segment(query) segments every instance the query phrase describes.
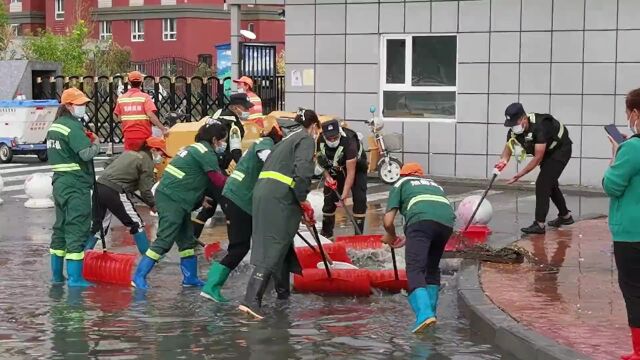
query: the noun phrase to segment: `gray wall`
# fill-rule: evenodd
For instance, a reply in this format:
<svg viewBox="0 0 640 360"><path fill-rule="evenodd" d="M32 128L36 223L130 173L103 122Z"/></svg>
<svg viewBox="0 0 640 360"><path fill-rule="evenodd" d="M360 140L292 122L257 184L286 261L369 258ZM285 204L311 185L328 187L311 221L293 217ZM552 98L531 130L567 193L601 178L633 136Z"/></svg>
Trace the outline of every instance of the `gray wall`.
<svg viewBox="0 0 640 360"><path fill-rule="evenodd" d="M614 122L625 126L624 93L635 87L640 87L640 0L504 0L424 1L316 0L286 0L286 16L287 108L292 110L299 106L311 107L320 113L342 116L364 133L369 132L364 125L370 104L378 106L380 33L458 33L458 76L457 121L453 123L439 123L422 121L386 123L386 130L403 132L405 139L404 160L421 162L433 175L486 178L504 144L506 129L502 126L504 108L513 101L521 101L529 112L550 112L567 125L574 143L573 157L561 179L562 184L598 185L610 158L610 147L601 126ZM306 87L291 87L291 70L315 69L315 85ZM515 167L510 164L505 176L515 174ZM536 173L531 173L528 179L535 179Z"/></svg>

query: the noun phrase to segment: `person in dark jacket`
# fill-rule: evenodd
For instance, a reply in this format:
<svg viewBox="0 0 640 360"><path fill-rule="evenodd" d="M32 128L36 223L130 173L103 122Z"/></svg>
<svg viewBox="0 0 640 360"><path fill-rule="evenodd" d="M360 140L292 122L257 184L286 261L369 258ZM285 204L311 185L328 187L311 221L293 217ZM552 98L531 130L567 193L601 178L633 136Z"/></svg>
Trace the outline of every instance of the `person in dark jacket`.
<svg viewBox="0 0 640 360"><path fill-rule="evenodd" d="M626 115L630 131L633 135L621 144L617 144L611 137L613 157L610 166L605 172L602 184L605 192L610 197L609 226L612 235L614 247L614 255L618 272L618 281L626 306L628 321L631 331L633 353L620 358L628 360L640 360L640 211L638 204L640 200L640 89L635 89L626 96Z"/></svg>
<svg viewBox="0 0 640 360"><path fill-rule="evenodd" d="M271 153L258 177L253 196L252 243L251 263L255 268L248 283L245 297L238 309L262 320L264 316L261 310L262 298L270 280L273 276L279 299L286 299L289 295L289 284L290 272L301 273L301 269L296 257L293 246L293 240L302 218L308 224L314 223L313 208L306 198L310 189L311 179L314 174L314 158L315 140L320 128L319 118L314 111L301 109L294 120L302 127L290 133L272 149Z"/></svg>
<svg viewBox="0 0 640 360"><path fill-rule="evenodd" d="M140 151L125 151L107 166L97 181L95 197L96 201L93 204L93 222L90 236L84 250L94 249L99 236L105 236L109 230L112 214L126 227L132 235L139 252L144 255L149 245L142 218L135 209L132 196L135 191L140 191L140 198L155 212L155 200L151 190L154 184L154 166L167 157L165 142L163 138L150 137L145 142Z"/></svg>

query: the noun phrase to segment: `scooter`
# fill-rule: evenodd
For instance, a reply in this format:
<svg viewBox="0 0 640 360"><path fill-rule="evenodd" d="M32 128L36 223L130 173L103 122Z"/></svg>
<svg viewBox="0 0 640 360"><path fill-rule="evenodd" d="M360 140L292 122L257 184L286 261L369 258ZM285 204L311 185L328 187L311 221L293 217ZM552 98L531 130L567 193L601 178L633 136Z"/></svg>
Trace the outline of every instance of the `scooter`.
<svg viewBox="0 0 640 360"><path fill-rule="evenodd" d="M375 139L380 157L380 159L377 163L376 168L380 179L387 184L394 184L400 177L400 171L403 165L401 161L390 154L390 151L395 150L402 150L399 148L391 149L385 142L385 136L382 132L384 125L383 120L375 116L376 106L370 106L371 119L367 123Z"/></svg>

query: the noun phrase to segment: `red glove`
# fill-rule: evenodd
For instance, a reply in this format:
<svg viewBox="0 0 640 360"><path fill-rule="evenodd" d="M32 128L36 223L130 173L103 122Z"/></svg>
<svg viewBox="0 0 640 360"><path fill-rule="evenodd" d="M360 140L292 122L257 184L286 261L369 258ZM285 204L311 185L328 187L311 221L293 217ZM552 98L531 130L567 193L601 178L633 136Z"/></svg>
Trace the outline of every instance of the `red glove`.
<svg viewBox="0 0 640 360"><path fill-rule="evenodd" d="M506 161L502 160L499 161L499 162L495 164L494 168L499 172L502 172L505 167L506 167L507 163Z"/></svg>
<svg viewBox="0 0 640 360"><path fill-rule="evenodd" d="M309 201L305 201L300 204L300 205L303 212L303 219L305 223L310 224L315 224L315 221L314 210L312 206Z"/></svg>
<svg viewBox="0 0 640 360"><path fill-rule="evenodd" d="M91 143L93 143L99 138L93 132L89 131L85 131L85 134L89 139Z"/></svg>
<svg viewBox="0 0 640 360"><path fill-rule="evenodd" d="M404 246L405 246L406 240L407 239L403 236L397 236L396 239L390 246L394 248L400 248Z"/></svg>
<svg viewBox="0 0 640 360"><path fill-rule="evenodd" d="M326 186L332 190L336 192L338 184L336 180L335 180L329 176L325 178L325 186Z"/></svg>

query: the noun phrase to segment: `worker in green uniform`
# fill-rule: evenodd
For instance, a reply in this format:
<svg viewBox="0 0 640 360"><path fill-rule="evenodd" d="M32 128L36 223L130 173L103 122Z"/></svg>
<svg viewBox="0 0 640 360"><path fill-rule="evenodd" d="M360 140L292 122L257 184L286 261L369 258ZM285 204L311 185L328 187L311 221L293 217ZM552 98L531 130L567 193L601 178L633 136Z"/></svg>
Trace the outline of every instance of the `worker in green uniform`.
<svg viewBox="0 0 640 360"><path fill-rule="evenodd" d="M294 120L301 126L287 135L283 140L274 147L258 178L253 195L252 243L251 262L255 267L247 286L245 297L239 309L259 319L264 317L261 310L262 299L268 283L273 275L276 289L281 288L277 298L286 299L289 295L289 272L301 273L301 269L296 257L293 246L293 240L302 217L308 225L315 222L312 206L306 199L314 172L314 159L315 140L320 128L319 118L314 111L301 109Z"/></svg>
<svg viewBox="0 0 640 360"><path fill-rule="evenodd" d="M270 123L266 124L261 137L256 140L242 157L228 179L222 192L221 205L226 217L229 242L226 256L219 262L213 262L209 270L207 281L203 287L200 295L208 299L218 302L228 302L221 293L221 289L228 277L230 272L235 269L250 250L252 230L252 207L253 189L264 164L274 145L282 139L282 133L275 119Z"/></svg>
<svg viewBox="0 0 640 360"><path fill-rule="evenodd" d="M132 285L137 288L144 289L148 288L146 277L156 263L164 254L170 250L175 241L178 245L180 257L180 265L183 276L182 286L201 286L205 284L197 277L197 260L194 250L197 243L193 233L191 218L191 212L197 202L201 199L206 188L211 185L219 189L223 188L226 178L219 168L216 153L222 153L227 145L224 140L227 135L226 129L218 120L211 120L200 128L195 138L196 142L180 151L167 166L156 190L155 196L159 219L158 224L157 237L140 261L133 278Z"/></svg>
<svg viewBox="0 0 640 360"><path fill-rule="evenodd" d="M436 323L436 314L440 285L440 273L439 264L447 242L452 234L455 215L451 204L442 188L432 180L425 178L422 168L418 163L406 163L401 170L401 177L390 190L386 213L383 222L386 232L382 241L394 247L401 247L406 243L405 256L409 295L408 300L416 316L416 321L412 329L415 334ZM398 211L402 214L405 220L405 226L404 233L406 238L396 236L394 221Z"/></svg>
<svg viewBox="0 0 640 360"><path fill-rule="evenodd" d="M83 92L75 88L71 88L64 91L61 97L61 105L56 118L47 132L47 152L49 163L53 169L53 195L56 218L53 228L50 250L52 274L52 283L62 283L66 280L63 275L63 262L67 260L68 287L84 287L93 285L83 278L82 273L85 241L88 237L91 224L91 189L94 182L93 158L100 152L99 144L92 144L96 139L95 135L85 131L81 121L86 112L86 104L90 101Z"/></svg>

